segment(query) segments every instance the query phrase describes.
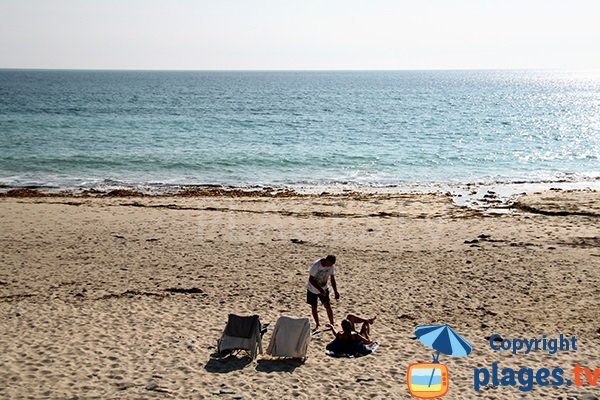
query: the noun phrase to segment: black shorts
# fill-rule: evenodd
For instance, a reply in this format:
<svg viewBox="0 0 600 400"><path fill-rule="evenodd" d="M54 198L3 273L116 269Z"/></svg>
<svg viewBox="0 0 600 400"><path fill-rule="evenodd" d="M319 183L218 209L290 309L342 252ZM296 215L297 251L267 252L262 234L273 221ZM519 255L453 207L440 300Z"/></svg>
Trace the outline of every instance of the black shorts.
<svg viewBox="0 0 600 400"><path fill-rule="evenodd" d="M310 291L307 288L307 297L306 302L312 306L316 306L319 298L322 304L329 303L330 301L329 295L329 291L327 289L325 295L315 294Z"/></svg>

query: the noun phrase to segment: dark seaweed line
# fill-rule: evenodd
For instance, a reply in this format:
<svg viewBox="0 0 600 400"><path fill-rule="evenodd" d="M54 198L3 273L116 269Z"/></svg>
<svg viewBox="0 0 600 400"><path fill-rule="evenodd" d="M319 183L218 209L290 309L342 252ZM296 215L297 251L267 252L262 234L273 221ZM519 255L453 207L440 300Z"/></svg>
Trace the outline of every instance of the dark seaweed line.
<svg viewBox="0 0 600 400"><path fill-rule="evenodd" d="M561 211L545 210L541 209L518 202L516 202L511 205L511 208L517 209L521 211L533 213L548 216L575 216L596 217L600 217L600 214L592 212L586 211L577 211L559 210Z"/></svg>
<svg viewBox="0 0 600 400"><path fill-rule="evenodd" d="M119 203L122 206L157 208L164 208L173 210L202 211L234 212L260 214L273 214L286 216L303 217L314 217L341 218L362 218L377 217L386 218L393 217L397 218L406 216L407 215L395 212L381 212L366 214L352 214L336 213L316 211L303 213L297 212L278 210L259 210L237 209L222 207L192 207L180 206L173 204L162 204L148 205L136 202L132 203Z"/></svg>

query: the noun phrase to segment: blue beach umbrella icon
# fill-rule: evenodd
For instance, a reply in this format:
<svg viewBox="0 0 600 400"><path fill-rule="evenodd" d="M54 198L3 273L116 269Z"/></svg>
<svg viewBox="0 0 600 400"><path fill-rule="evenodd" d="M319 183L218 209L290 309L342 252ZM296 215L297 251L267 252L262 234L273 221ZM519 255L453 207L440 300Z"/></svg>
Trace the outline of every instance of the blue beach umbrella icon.
<svg viewBox="0 0 600 400"><path fill-rule="evenodd" d="M457 357L463 357L469 354L472 350L472 345L449 326L445 325L432 325L416 326L415 331L416 337L426 346L436 351L433 355L433 362L438 363L440 353ZM433 371L429 383L430 387L433 377Z"/></svg>

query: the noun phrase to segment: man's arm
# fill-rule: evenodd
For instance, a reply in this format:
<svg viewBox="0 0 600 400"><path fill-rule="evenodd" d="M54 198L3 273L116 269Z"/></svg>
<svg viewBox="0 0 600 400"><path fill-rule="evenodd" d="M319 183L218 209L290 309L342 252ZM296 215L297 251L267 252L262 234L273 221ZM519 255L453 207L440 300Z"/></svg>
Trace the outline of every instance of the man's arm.
<svg viewBox="0 0 600 400"><path fill-rule="evenodd" d="M340 297L340 295L337 289L337 283L336 285L335 275L331 275L331 284L334 291L335 298L337 301Z"/></svg>
<svg viewBox="0 0 600 400"><path fill-rule="evenodd" d="M331 331L335 338L337 338L337 332L336 332L334 327L330 324L327 324L326 327L328 329Z"/></svg>

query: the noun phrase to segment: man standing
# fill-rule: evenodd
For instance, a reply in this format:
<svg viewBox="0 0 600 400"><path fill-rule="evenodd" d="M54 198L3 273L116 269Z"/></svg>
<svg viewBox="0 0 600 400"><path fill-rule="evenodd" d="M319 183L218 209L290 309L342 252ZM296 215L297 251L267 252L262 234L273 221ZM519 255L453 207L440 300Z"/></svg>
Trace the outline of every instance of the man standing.
<svg viewBox="0 0 600 400"><path fill-rule="evenodd" d="M307 303L311 305L313 317L316 325L314 331L319 328L319 319L317 305L319 299L327 311L328 318L331 325L334 325L333 313L330 302L328 284L329 277L331 277L331 282L336 300L340 298L337 288L335 278L335 270L334 265L337 258L333 255L328 255L327 257L316 261L309 270L309 277L307 287Z"/></svg>

